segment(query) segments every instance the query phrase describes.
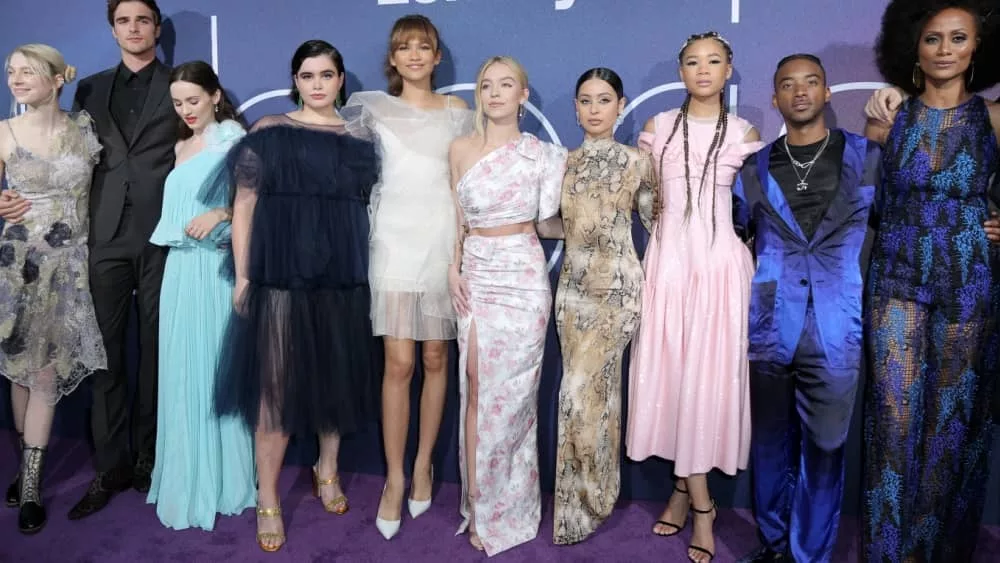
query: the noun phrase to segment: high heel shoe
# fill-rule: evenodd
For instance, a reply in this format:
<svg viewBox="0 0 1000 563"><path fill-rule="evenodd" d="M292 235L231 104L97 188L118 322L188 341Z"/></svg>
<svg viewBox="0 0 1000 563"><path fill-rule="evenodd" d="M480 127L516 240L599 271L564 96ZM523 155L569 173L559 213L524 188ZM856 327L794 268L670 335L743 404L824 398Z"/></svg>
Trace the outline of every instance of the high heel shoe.
<svg viewBox="0 0 1000 563"><path fill-rule="evenodd" d="M376 515L375 524L377 529L386 540L391 540L399 531L401 524L401 518L396 520L386 520ZM387 484L383 486L382 496L384 497L387 485Z"/></svg>
<svg viewBox="0 0 1000 563"><path fill-rule="evenodd" d="M686 516L680 525L664 520L657 520L654 524L652 532L655 535L662 537L671 537L680 533L686 525L687 518ZM689 491L680 489L675 482L673 489L676 493L687 496ZM661 526L671 528L665 533L660 533L656 531L657 526Z"/></svg>
<svg viewBox="0 0 1000 563"><path fill-rule="evenodd" d="M276 552L284 545L286 538L284 533L274 532L260 532L258 526L258 531L256 535L258 545L264 552ZM261 508L259 505L256 510L258 519L265 518L276 518L280 519L281 513L280 507L266 508Z"/></svg>
<svg viewBox="0 0 1000 563"><path fill-rule="evenodd" d="M323 503L326 511L333 514L342 515L346 514L349 510L349 505L347 497L342 494L327 502ZM312 470L313 474L313 489L314 495L322 501L322 496L320 491L320 487L340 484L339 475L333 477L328 479L322 479L319 477L317 467L313 466Z"/></svg>
<svg viewBox="0 0 1000 563"><path fill-rule="evenodd" d="M704 563L711 562L714 558L714 553L703 547L691 544L687 547L691 550L706 554L709 559L701 561L692 558L689 553L688 557L690 561L697 563ZM697 514L706 515L712 515L711 518L713 524L716 517L716 505L714 500L712 500L712 506L706 510L700 510L691 505L691 511Z"/></svg>
<svg viewBox="0 0 1000 563"><path fill-rule="evenodd" d="M415 519L427 511L431 506L433 497L433 493L432 491L432 496L426 500L415 500L411 497L407 499L409 512L412 518ZM433 491L433 482L434 470L432 465L430 472L431 487ZM411 482L411 495L412 493L412 480Z"/></svg>

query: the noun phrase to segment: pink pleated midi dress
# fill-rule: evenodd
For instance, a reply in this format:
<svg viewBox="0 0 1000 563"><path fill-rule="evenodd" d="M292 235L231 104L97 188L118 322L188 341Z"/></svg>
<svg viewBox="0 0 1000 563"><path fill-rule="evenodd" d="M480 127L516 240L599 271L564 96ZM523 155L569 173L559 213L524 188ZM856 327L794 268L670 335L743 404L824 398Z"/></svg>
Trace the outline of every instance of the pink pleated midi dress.
<svg viewBox="0 0 1000 563"><path fill-rule="evenodd" d="M659 164L662 211L644 255L645 280L640 327L632 346L626 449L629 458L640 461L652 456L674 461L677 477L706 473L716 468L731 476L747 466L750 442L748 339L748 315L751 280L754 268L750 251L735 234L732 223L732 184L745 158L763 147L763 142L743 142L752 124L731 114L716 162L710 162L702 185L702 174L718 121L687 117L689 189L685 177L684 127L682 122L664 151L679 110L672 110L655 116L655 133L642 132L638 144L652 153Z"/></svg>

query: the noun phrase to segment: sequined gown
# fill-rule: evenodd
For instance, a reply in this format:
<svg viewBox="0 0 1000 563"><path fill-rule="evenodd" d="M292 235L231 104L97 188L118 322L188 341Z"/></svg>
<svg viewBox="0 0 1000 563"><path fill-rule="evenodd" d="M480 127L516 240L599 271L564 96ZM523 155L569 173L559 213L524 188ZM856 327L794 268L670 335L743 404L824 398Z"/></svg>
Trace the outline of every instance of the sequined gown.
<svg viewBox="0 0 1000 563"><path fill-rule="evenodd" d="M7 185L33 204L21 223L5 223L0 238L0 372L13 383L32 389L53 404L76 388L80 381L97 369L106 369L106 355L91 296L88 275L88 206L92 172L101 150L88 113L67 114L66 127L53 137L49 155L37 154L18 144L12 129L7 129L15 144L13 153L4 157Z"/></svg>
<svg viewBox="0 0 1000 563"><path fill-rule="evenodd" d="M563 370L560 386L554 512L554 543L571 544L585 540L612 512L620 491L620 459L622 360L624 350L638 329L644 275L632 240L632 210L637 209L646 229L651 229L656 190L655 167L649 154L609 139L585 141L581 147L570 153L562 186L561 211L565 235L565 253L555 301L555 320L562 352Z"/></svg>
<svg viewBox="0 0 1000 563"><path fill-rule="evenodd" d="M867 335L872 363L865 417L866 459L864 513L864 539L867 561L971 562L983 508L991 441L990 396L997 378L997 263L982 226L988 214L987 196L990 179L997 169L998 147L984 99L975 97L952 109L931 109L915 97L901 108L887 140L883 163L885 182L878 207L881 215L869 279Z"/></svg>

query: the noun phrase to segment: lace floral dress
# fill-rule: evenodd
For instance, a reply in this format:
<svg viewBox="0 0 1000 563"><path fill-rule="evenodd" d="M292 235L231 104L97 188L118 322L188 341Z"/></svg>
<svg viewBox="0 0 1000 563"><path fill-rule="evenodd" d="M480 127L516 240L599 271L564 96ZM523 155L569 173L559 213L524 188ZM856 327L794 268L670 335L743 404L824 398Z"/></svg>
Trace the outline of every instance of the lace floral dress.
<svg viewBox="0 0 1000 563"><path fill-rule="evenodd" d="M14 383L45 394L53 404L74 390L81 380L95 370L106 368L106 356L93 305L88 278L88 205L92 173L101 149L87 113L67 114L66 127L53 137L49 155L37 154L19 145L9 122L4 124L14 141L14 149L5 159L7 185L33 204L20 224L5 223L0 238L0 372Z"/></svg>

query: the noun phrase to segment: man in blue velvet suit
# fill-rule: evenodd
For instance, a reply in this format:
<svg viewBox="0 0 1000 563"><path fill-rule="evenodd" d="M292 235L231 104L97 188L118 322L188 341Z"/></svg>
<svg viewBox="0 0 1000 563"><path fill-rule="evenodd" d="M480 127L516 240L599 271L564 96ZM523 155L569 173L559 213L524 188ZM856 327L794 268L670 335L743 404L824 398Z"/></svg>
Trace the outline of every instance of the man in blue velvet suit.
<svg viewBox="0 0 1000 563"><path fill-rule="evenodd" d="M844 446L851 421L862 358L862 251L880 174L881 148L858 135L826 127L823 112L830 95L822 62L815 56L797 53L780 61L775 74L773 103L785 120L787 134L748 159L734 186L735 225L752 240L758 266L752 284L749 326L749 345L752 428L751 465L754 471L754 500L762 547L742 560L749 562L779 561L809 563L830 562L837 535L844 484Z"/></svg>

